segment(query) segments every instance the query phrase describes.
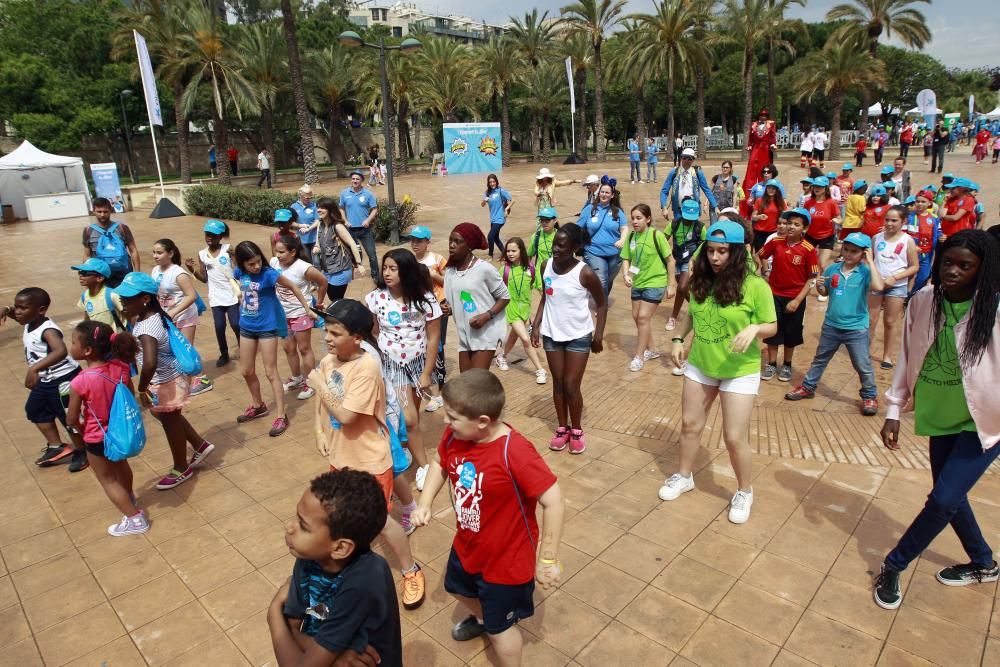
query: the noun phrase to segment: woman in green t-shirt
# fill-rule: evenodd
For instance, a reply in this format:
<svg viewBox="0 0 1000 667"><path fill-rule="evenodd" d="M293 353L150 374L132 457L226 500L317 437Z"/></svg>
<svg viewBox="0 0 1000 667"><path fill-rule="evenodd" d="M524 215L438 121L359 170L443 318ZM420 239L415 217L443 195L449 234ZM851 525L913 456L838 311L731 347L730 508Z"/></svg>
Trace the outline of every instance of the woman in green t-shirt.
<svg viewBox="0 0 1000 667"><path fill-rule="evenodd" d="M534 369L537 384L546 384L546 369L542 366L537 350L531 345L530 332L532 285L536 270L531 263L523 241L520 237L512 237L505 243L505 262L501 277L509 292L510 300L505 309L506 322L510 327L501 351L496 358L496 363L500 371L510 370L506 357L519 339Z"/></svg>
<svg viewBox="0 0 1000 667"><path fill-rule="evenodd" d="M636 351L629 367L632 372L641 371L645 361L658 358L660 354L652 345L651 318L666 294L668 283L667 268L671 250L668 238L652 226L651 209L647 204L637 204L630 212L630 228L620 254L623 261L625 285L631 289L632 315L637 328L637 342Z"/></svg>
<svg viewBox="0 0 1000 667"><path fill-rule="evenodd" d="M681 367L688 356L682 399L682 422L679 471L667 479L657 495L663 500L674 500L694 487L692 471L711 404L720 396L723 419L723 436L737 480L738 488L731 501L729 520L734 523L746 523L754 497L750 482L751 454L748 439L750 418L759 386L760 351L757 339L774 335L777 329L773 298L768 284L759 277L748 272L744 228L738 223L723 219L709 228L704 249L693 262L688 315L679 326L673 341L672 355L675 365ZM684 338L693 330L694 334L689 356L685 354Z"/></svg>

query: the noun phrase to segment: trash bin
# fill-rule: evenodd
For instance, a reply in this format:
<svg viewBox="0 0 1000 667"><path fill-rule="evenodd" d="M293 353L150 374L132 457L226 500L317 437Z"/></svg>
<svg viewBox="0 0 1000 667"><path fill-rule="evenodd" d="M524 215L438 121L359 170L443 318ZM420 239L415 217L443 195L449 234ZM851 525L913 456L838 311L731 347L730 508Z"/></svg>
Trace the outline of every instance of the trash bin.
<svg viewBox="0 0 1000 667"><path fill-rule="evenodd" d="M13 209L13 205L2 205L2 222L5 224L11 224L15 222L15 217Z"/></svg>

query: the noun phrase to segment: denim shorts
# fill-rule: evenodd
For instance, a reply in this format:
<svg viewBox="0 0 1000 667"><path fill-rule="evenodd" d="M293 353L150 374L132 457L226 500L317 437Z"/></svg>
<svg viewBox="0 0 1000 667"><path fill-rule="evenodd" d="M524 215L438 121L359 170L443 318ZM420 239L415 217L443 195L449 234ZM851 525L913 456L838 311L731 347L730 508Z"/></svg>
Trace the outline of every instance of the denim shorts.
<svg viewBox="0 0 1000 667"><path fill-rule="evenodd" d="M240 336L251 340L262 340L275 338L279 337L277 329L257 332L247 330L241 327L240 332Z"/></svg>
<svg viewBox="0 0 1000 667"><path fill-rule="evenodd" d="M547 352L554 352L561 351L565 352L588 353L591 351L591 345L593 338L593 333L589 333L579 338L567 341L556 341L545 335L542 336L543 350Z"/></svg>
<svg viewBox="0 0 1000 667"><path fill-rule="evenodd" d="M908 284L906 280L895 284L882 291L872 290L871 294L874 296L892 297L899 298L906 298L909 293Z"/></svg>
<svg viewBox="0 0 1000 667"><path fill-rule="evenodd" d="M675 276L679 277L680 275L689 271L689 267L691 259L689 259L682 262L678 260L675 261Z"/></svg>
<svg viewBox="0 0 1000 667"><path fill-rule="evenodd" d="M631 301L643 301L649 303L658 304L662 302L667 288L660 288L649 287L645 288L631 288Z"/></svg>

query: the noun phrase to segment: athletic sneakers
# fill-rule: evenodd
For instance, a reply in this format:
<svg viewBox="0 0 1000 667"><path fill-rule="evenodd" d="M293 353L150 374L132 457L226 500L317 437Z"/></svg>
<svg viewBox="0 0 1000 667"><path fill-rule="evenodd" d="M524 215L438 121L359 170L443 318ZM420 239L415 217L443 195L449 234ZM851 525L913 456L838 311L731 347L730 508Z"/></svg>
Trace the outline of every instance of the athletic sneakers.
<svg viewBox="0 0 1000 667"><path fill-rule="evenodd" d="M633 372L637 372L642 370L644 364L643 360L639 357L634 357L631 361L629 365L629 370Z"/></svg>
<svg viewBox="0 0 1000 667"><path fill-rule="evenodd" d="M415 472L415 484L418 491L423 491L427 474L429 470L429 464L425 464L425 465L418 467Z"/></svg>
<svg viewBox="0 0 1000 667"><path fill-rule="evenodd" d="M35 460L34 464L43 467L49 467L60 464L65 464L70 462L70 458L74 451L70 445L62 444L57 445L47 445L42 450L41 455Z"/></svg>
<svg viewBox="0 0 1000 667"><path fill-rule="evenodd" d="M684 375L686 371L686 362L680 366L676 366L671 369L671 375L679 377Z"/></svg>
<svg viewBox="0 0 1000 667"><path fill-rule="evenodd" d="M647 349L643 353L643 360L648 361L659 358L661 356L659 352Z"/></svg>
<svg viewBox="0 0 1000 667"><path fill-rule="evenodd" d="M778 373L778 380L784 382L789 382L792 378L792 369L791 365L787 364L783 364L781 368Z"/></svg>
<svg viewBox="0 0 1000 667"><path fill-rule="evenodd" d="M305 384L302 384L300 393L296 396L298 400L307 400L315 395L315 390Z"/></svg>
<svg viewBox="0 0 1000 667"><path fill-rule="evenodd" d="M190 468L198 466L214 451L215 447L214 445L206 440L195 451L189 463Z"/></svg>
<svg viewBox="0 0 1000 667"><path fill-rule="evenodd" d="M219 368L226 366L231 361L228 354L224 354L219 357L216 363L216 367Z"/></svg>
<svg viewBox="0 0 1000 667"><path fill-rule="evenodd" d="M87 455L85 450L74 450L71 455L68 469L70 473L79 472L89 467Z"/></svg>
<svg viewBox="0 0 1000 667"><path fill-rule="evenodd" d="M250 405L242 414L237 417L237 423L243 423L248 422L268 414L269 410L265 403L259 406Z"/></svg>
<svg viewBox="0 0 1000 667"><path fill-rule="evenodd" d="M506 359L503 355L498 355L495 360L497 366L499 370L504 371L509 371L509 365Z"/></svg>
<svg viewBox="0 0 1000 667"><path fill-rule="evenodd" d="M896 609L901 605L900 575L901 573L883 563L880 572L875 581L873 596L877 605L884 609L891 610Z"/></svg>
<svg viewBox="0 0 1000 667"><path fill-rule="evenodd" d="M748 491L737 490L731 500L731 504L728 516L730 522L736 524L744 524L749 518L751 509L753 502L753 490Z"/></svg>
<svg viewBox="0 0 1000 667"><path fill-rule="evenodd" d="M535 374L536 380L536 384L544 385L547 381L547 374L545 369L538 369Z"/></svg>
<svg viewBox="0 0 1000 667"><path fill-rule="evenodd" d="M194 396L208 392L214 389L214 385L210 379L204 376L197 378L192 378L190 390L189 392L190 396Z"/></svg>
<svg viewBox="0 0 1000 667"><path fill-rule="evenodd" d="M408 610L412 610L418 608L423 602L425 598L425 578L423 573L418 564L415 563L413 570L403 573L402 599L404 608Z"/></svg>
<svg viewBox="0 0 1000 667"><path fill-rule="evenodd" d="M665 330L669 331L673 331L676 327L676 319L672 317L669 317L665 325Z"/></svg>
<svg viewBox="0 0 1000 667"><path fill-rule="evenodd" d="M863 399L862 404L861 414L864 416L875 416L878 412L878 403L877 399Z"/></svg>
<svg viewBox="0 0 1000 667"><path fill-rule="evenodd" d="M269 432L269 437L275 437L279 436L285 432L289 426L289 420L286 416L282 416L275 419Z"/></svg>
<svg viewBox="0 0 1000 667"><path fill-rule="evenodd" d="M285 392L288 392L300 387L304 380L302 376L294 376L283 383L282 387Z"/></svg>
<svg viewBox="0 0 1000 667"><path fill-rule="evenodd" d="M118 524L114 524L108 527L107 531L110 536L121 537L146 533L149 529L149 524L145 517L141 509L137 514L131 517L123 516L121 520Z"/></svg>
<svg viewBox="0 0 1000 667"><path fill-rule="evenodd" d="M1000 568L995 560L988 568L969 563L947 567L936 573L936 578L940 583L950 586L963 586L975 583L985 583L997 581L1000 577Z"/></svg>
<svg viewBox="0 0 1000 667"><path fill-rule="evenodd" d="M475 616L470 615L453 627L451 631L451 635L454 640L461 642L470 640L485 634L486 630L484 625L477 620Z"/></svg>
<svg viewBox="0 0 1000 667"><path fill-rule="evenodd" d="M580 429L571 429L569 436L569 448L570 454L576 455L581 454L586 450L586 445L584 437L584 432Z"/></svg>
<svg viewBox="0 0 1000 667"><path fill-rule="evenodd" d="M765 367L761 374L761 380L768 381L774 378L777 372L777 368L776 364L767 363Z"/></svg>
<svg viewBox="0 0 1000 667"><path fill-rule="evenodd" d="M155 485L158 490L167 490L175 488L192 477L194 472L193 468L189 466L184 472L173 469Z"/></svg>
<svg viewBox="0 0 1000 667"><path fill-rule="evenodd" d="M404 534L408 536L414 532L417 527L415 523L411 520L411 513L403 512L401 515L400 522L399 522L404 531Z"/></svg>
<svg viewBox="0 0 1000 667"><path fill-rule="evenodd" d="M563 451L568 445L570 435L568 427L560 426L557 429L554 435L550 440L549 445L550 450L555 451Z"/></svg>
<svg viewBox="0 0 1000 667"><path fill-rule="evenodd" d="M785 394L785 400L793 401L797 401L805 399L811 399L815 397L815 392L806 388L803 386L799 386L792 390L792 391Z"/></svg>
<svg viewBox="0 0 1000 667"><path fill-rule="evenodd" d="M440 396L433 396L428 400L424 410L427 412L435 412L443 406L443 398Z"/></svg>
<svg viewBox="0 0 1000 667"><path fill-rule="evenodd" d="M679 473L675 473L665 480L664 484L660 488L658 492L658 496L661 500L670 501L677 499L682 494L695 489L693 475L683 475Z"/></svg>

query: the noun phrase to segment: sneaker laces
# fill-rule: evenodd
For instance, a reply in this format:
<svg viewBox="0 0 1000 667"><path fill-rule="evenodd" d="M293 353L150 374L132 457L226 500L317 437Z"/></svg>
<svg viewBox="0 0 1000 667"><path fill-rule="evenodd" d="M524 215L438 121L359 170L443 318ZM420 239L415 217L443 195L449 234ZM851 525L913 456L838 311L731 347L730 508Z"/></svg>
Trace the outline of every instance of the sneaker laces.
<svg viewBox="0 0 1000 667"><path fill-rule="evenodd" d="M403 574L403 587L405 592L410 595L415 595L419 593L420 583L416 576L420 571L419 567L415 565L415 568Z"/></svg>
<svg viewBox="0 0 1000 667"><path fill-rule="evenodd" d="M752 492L746 492L738 489L731 501L732 508L738 511L742 511L746 509L752 495Z"/></svg>
<svg viewBox="0 0 1000 667"><path fill-rule="evenodd" d="M256 414L257 410L257 406L251 405L246 408L246 409L243 414L245 416L252 416Z"/></svg>
<svg viewBox="0 0 1000 667"><path fill-rule="evenodd" d="M682 483L687 481L687 478L679 473L675 473L667 480L666 485L669 487L674 487L679 485Z"/></svg>

